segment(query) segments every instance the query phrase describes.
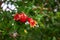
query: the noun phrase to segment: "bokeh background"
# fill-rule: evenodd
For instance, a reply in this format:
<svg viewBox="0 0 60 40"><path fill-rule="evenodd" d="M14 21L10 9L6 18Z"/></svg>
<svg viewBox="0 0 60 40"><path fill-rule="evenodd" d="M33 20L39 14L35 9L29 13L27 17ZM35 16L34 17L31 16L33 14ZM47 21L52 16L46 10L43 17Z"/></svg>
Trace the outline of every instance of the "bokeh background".
<svg viewBox="0 0 60 40"><path fill-rule="evenodd" d="M0 0L0 40L60 40L60 0ZM14 18L14 14L19 13L20 13L23 12L30 17L37 21L38 24L33 28L31 28L29 24L25 22L25 23L20 22L13 20Z"/></svg>

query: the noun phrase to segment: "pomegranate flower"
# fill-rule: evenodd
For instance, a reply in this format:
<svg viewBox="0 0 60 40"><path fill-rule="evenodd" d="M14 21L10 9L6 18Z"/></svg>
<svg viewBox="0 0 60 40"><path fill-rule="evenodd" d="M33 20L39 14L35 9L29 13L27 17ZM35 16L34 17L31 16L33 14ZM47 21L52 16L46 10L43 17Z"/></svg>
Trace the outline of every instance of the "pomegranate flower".
<svg viewBox="0 0 60 40"><path fill-rule="evenodd" d="M15 14L14 19L14 20L18 21L23 22L23 23L27 21L28 16L24 13L19 13L21 14Z"/></svg>
<svg viewBox="0 0 60 40"><path fill-rule="evenodd" d="M28 23L29 21L30 26L34 28L36 26L37 22L31 18L28 18Z"/></svg>
<svg viewBox="0 0 60 40"><path fill-rule="evenodd" d="M24 23L25 22L27 21L28 16L24 13L20 13L19 15L20 19L19 20Z"/></svg>
<svg viewBox="0 0 60 40"><path fill-rule="evenodd" d="M15 14L14 16L14 20L18 21L20 18L19 19L19 14Z"/></svg>

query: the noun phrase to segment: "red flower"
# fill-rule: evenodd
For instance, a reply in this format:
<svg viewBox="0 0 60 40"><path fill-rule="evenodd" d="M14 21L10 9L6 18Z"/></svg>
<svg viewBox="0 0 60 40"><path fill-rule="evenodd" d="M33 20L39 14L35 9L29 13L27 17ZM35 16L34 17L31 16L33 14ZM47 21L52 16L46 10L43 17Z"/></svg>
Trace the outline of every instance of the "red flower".
<svg viewBox="0 0 60 40"><path fill-rule="evenodd" d="M19 14L20 19L18 19L22 22L26 22L28 17L26 14L22 13Z"/></svg>
<svg viewBox="0 0 60 40"><path fill-rule="evenodd" d="M15 14L14 16L14 20L18 21L20 18L19 19L19 14Z"/></svg>
<svg viewBox="0 0 60 40"><path fill-rule="evenodd" d="M28 17L25 13L19 13L21 14L16 14L15 13L14 20L18 21L19 20L21 22L26 22Z"/></svg>
<svg viewBox="0 0 60 40"><path fill-rule="evenodd" d="M37 22L31 18L28 18L28 23L29 21L30 26L34 28L36 26Z"/></svg>

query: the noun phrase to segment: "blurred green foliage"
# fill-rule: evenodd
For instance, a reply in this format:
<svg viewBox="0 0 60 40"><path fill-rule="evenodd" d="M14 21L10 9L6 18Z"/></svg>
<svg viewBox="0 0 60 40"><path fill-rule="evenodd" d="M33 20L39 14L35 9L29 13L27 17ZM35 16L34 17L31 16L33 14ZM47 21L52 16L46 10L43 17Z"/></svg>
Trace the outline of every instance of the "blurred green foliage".
<svg viewBox="0 0 60 40"><path fill-rule="evenodd" d="M59 7L60 3L60 0L55 0L57 1L53 0L24 0L15 2L10 0L13 4L17 6L18 4L18 8L16 9L18 9L18 13L22 12L26 13L29 17L31 17L37 21L39 26L39 27L32 28L31 29L29 25L25 25L24 23L17 22L13 20L13 16L12 15L16 13L14 11L10 13L11 12L8 12L0 10L0 40L60 40L60 5ZM9 35L15 32L19 33L17 34L19 35L15 38L14 38ZM54 9L57 8L57 10L55 13ZM26 34L24 31L25 29L27 32ZM12 22L14 24L12 27ZM56 8L56 6L57 6L57 7ZM1 8L0 7L0 9L1 9ZM1 14L1 12L2 12L2 13Z"/></svg>

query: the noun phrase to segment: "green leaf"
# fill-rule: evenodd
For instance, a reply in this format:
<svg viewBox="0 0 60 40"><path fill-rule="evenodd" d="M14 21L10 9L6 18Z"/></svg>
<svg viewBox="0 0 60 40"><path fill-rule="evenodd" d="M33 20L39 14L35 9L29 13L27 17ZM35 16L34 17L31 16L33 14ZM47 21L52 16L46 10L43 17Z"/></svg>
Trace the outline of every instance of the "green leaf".
<svg viewBox="0 0 60 40"><path fill-rule="evenodd" d="M54 36L52 40L57 40L55 36Z"/></svg>

